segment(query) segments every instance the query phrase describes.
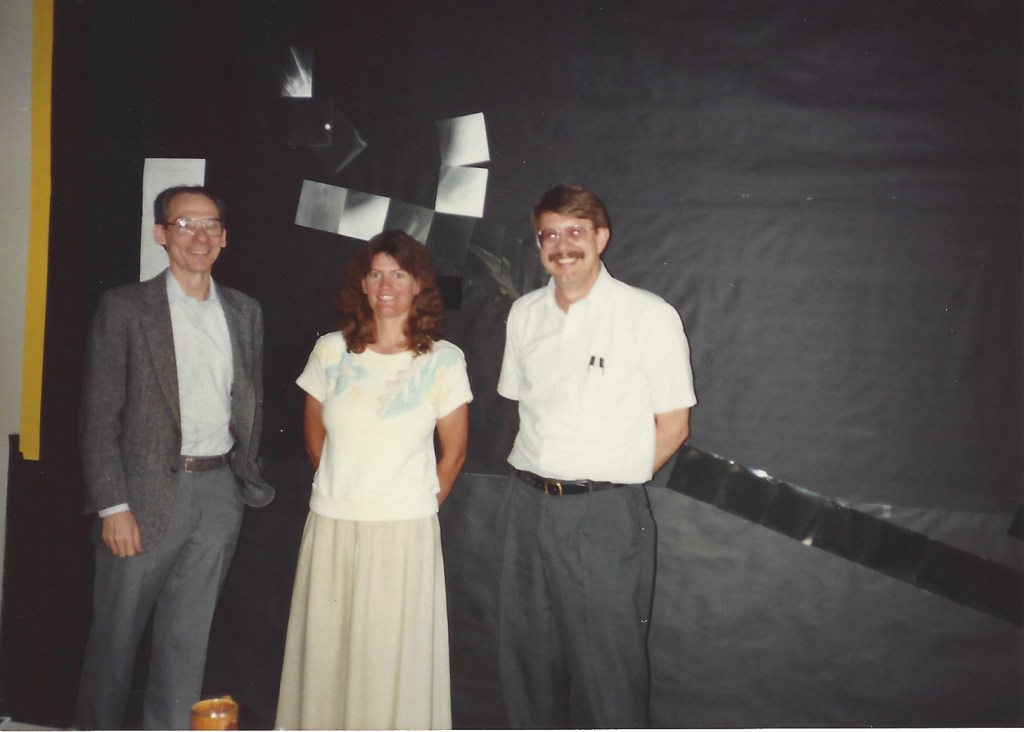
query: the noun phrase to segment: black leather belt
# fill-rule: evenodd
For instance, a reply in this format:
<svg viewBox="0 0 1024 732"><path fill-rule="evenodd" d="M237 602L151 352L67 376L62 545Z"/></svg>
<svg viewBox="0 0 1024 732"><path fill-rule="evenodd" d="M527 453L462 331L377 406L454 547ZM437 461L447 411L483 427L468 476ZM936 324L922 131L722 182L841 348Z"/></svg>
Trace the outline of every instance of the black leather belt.
<svg viewBox="0 0 1024 732"><path fill-rule="evenodd" d="M231 458L231 452L222 455L212 456L181 456L180 466L188 473L193 473L204 472L219 469L229 465Z"/></svg>
<svg viewBox="0 0 1024 732"><path fill-rule="evenodd" d="M578 480L574 481L546 478L539 476L528 471L516 470L517 478L551 496L576 495L622 487L627 484L585 480Z"/></svg>

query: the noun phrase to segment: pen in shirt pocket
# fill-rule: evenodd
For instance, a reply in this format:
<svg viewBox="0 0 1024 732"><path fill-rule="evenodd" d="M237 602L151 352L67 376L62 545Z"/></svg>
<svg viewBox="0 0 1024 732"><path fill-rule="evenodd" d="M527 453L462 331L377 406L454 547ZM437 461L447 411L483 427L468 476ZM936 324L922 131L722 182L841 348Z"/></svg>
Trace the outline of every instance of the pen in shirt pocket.
<svg viewBox="0 0 1024 732"><path fill-rule="evenodd" d="M605 366L604 362L604 358L593 355L590 358L588 365L588 371L595 366L599 367L603 376L604 370Z"/></svg>

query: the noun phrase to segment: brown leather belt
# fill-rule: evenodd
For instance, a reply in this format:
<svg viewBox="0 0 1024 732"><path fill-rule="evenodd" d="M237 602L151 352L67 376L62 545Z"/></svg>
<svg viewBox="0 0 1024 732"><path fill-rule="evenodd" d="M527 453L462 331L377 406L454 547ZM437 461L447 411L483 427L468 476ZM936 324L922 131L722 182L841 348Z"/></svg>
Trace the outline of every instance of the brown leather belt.
<svg viewBox="0 0 1024 732"><path fill-rule="evenodd" d="M229 465L231 458L231 452L220 455L212 456L181 456L180 467L188 473L193 473L204 472L219 469Z"/></svg>
<svg viewBox="0 0 1024 732"><path fill-rule="evenodd" d="M545 478L528 471L517 470L516 475L522 481L552 496L578 495L610 489L623 487L628 484L586 480L579 480L575 481Z"/></svg>

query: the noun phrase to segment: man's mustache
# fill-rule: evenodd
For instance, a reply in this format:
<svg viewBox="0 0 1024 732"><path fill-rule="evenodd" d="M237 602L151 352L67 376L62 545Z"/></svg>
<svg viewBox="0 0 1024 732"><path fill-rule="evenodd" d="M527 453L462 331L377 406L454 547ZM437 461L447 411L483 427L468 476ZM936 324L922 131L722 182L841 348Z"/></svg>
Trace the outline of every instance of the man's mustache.
<svg viewBox="0 0 1024 732"><path fill-rule="evenodd" d="M549 262L553 263L560 259L568 257L576 259L582 259L585 254L581 251L568 251L566 252L555 252L548 255Z"/></svg>

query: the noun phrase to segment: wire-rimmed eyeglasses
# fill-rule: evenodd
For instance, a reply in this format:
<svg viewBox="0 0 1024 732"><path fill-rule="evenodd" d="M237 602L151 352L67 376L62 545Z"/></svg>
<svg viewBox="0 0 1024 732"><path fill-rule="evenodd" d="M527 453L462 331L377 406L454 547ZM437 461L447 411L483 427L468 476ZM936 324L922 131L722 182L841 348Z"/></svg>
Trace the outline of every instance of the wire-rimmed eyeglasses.
<svg viewBox="0 0 1024 732"><path fill-rule="evenodd" d="M554 246L564 237L569 243L576 244L584 240L587 233L594 230L593 226L573 225L558 229L544 229L536 232L535 236L537 244L540 248L549 248Z"/></svg>
<svg viewBox="0 0 1024 732"><path fill-rule="evenodd" d="M200 227L208 236L217 237L224 233L224 227L220 219L213 218L201 219L195 219L183 217L163 225L170 228L178 233L191 236L195 235Z"/></svg>

